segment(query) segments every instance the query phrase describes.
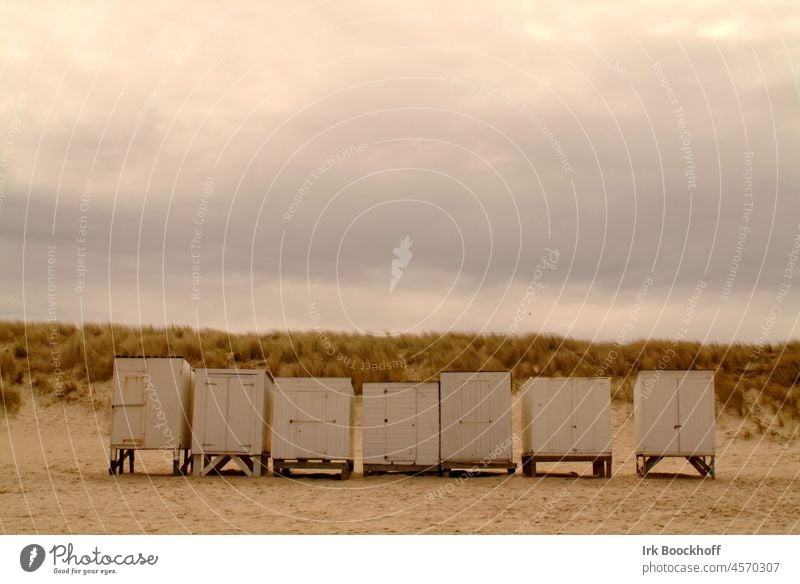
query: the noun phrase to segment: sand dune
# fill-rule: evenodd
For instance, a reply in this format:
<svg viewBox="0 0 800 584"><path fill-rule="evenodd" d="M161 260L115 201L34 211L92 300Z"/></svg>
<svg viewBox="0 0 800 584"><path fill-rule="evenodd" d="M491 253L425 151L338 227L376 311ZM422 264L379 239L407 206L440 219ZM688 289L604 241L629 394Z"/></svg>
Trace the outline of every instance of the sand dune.
<svg viewBox="0 0 800 584"><path fill-rule="evenodd" d="M324 478L283 479L230 476L196 478L166 476L171 467L155 452L138 457L139 474L112 477L107 474L110 409L102 402L96 411L84 404L35 403L29 396L17 416L0 423L0 528L5 533L541 533L778 533L800 533L800 446L759 437L741 438L741 419L722 416L718 422L718 480L701 480L688 465L676 461L659 464L660 475L644 480L636 476L632 457L633 429L630 404L614 404L614 477L610 480L570 476L569 472L588 474L590 464L542 466L561 475L535 478L503 475L467 478L385 476L336 481ZM515 432L520 432L520 411L515 402Z"/></svg>

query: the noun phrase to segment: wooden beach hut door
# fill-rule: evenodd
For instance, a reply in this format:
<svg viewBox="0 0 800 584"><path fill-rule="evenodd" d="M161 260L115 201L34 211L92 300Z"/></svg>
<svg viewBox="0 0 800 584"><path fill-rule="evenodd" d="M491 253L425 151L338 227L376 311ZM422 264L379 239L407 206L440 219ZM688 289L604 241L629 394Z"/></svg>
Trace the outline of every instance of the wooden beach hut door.
<svg viewBox="0 0 800 584"><path fill-rule="evenodd" d="M227 382L223 376L210 376L205 380L204 395L205 402L204 417L203 450L207 452L224 452L226 443L227 391Z"/></svg>
<svg viewBox="0 0 800 584"><path fill-rule="evenodd" d="M678 385L680 381L670 378L656 380L654 385L647 394L643 396L643 410L648 414L644 417L650 425L645 434L643 444L644 450L651 453L661 453L680 452L679 445L679 432L680 426Z"/></svg>
<svg viewBox="0 0 800 584"><path fill-rule="evenodd" d="M297 391L295 395L294 403L295 415L291 421L292 427L292 439L298 451L298 458L328 458L328 446L325 439L327 434L325 427L330 418L328 392L324 391Z"/></svg>
<svg viewBox="0 0 800 584"><path fill-rule="evenodd" d="M549 379L545 418L548 423L548 434L543 452L566 453L573 451L575 434L574 430L575 424L574 398L573 381L568 378Z"/></svg>
<svg viewBox="0 0 800 584"><path fill-rule="evenodd" d="M205 390L205 434L203 438L204 451L236 454L249 452L251 444L251 433L253 409L252 399L255 388L254 381L235 375L214 375L207 378Z"/></svg>
<svg viewBox="0 0 800 584"><path fill-rule="evenodd" d="M597 398L598 394L595 387L596 381L589 379L574 380L572 389L573 421L573 437L571 451L580 453L597 451L598 447L596 443L594 429L602 410L602 405Z"/></svg>
<svg viewBox="0 0 800 584"><path fill-rule="evenodd" d="M464 383L461 387L461 393L463 417L460 423L462 427L462 453L457 457L470 460L486 458L494 447L493 445L487 446L493 439L490 431L492 422L491 415L490 382L486 380L471 380Z"/></svg>
<svg viewBox="0 0 800 584"><path fill-rule="evenodd" d="M254 423L254 417L262 417L254 409L254 395L256 388L255 380L248 376L231 375L228 379L228 431L226 436L228 452L245 454L251 451Z"/></svg>
<svg viewBox="0 0 800 584"><path fill-rule="evenodd" d="M709 381L705 379L694 379L689 378L677 380L678 418L677 422L679 426L678 439L680 452L690 454L696 452L714 452L714 435L713 425L708 425L709 417L708 406Z"/></svg>
<svg viewBox="0 0 800 584"><path fill-rule="evenodd" d="M417 411L416 398L417 391L404 386L400 388L387 388L384 403L385 408L383 437L385 441L384 450L388 461L398 464L414 464L417 457L417 448L416 415Z"/></svg>
<svg viewBox="0 0 800 584"><path fill-rule="evenodd" d="M128 444L132 447L144 445L145 408L146 404L145 377L144 372L120 372L118 385L115 389L121 398L113 408L113 415L112 425L117 435L117 441L123 444Z"/></svg>

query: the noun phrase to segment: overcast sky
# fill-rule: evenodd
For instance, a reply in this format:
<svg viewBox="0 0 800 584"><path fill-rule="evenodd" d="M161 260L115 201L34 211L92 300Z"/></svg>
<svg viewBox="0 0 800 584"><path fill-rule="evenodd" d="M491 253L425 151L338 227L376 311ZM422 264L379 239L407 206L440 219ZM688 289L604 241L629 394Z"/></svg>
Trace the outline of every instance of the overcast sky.
<svg viewBox="0 0 800 584"><path fill-rule="evenodd" d="M799 336L800 281L800 10L795 2L717 2L403 2L232 3L160 2L5 2L0 9L0 282L0 318L190 325L243 331L323 328L384 333L460 330L514 333L545 332L588 338L629 340L650 337L752 342Z"/></svg>

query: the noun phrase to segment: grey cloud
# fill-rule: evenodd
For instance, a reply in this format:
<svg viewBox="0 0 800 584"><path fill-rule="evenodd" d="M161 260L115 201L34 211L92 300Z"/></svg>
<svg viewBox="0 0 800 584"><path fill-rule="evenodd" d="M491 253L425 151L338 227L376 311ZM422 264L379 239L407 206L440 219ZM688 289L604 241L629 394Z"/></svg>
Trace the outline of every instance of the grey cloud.
<svg viewBox="0 0 800 584"><path fill-rule="evenodd" d="M663 302L678 313L697 280L709 282L702 309L705 318L723 305L740 307L744 336L757 332L762 311L785 279L786 257L800 228L799 171L791 161L800 144L800 95L792 67L798 53L793 3L771 4L772 16L750 7L702 1L678 13L661 3L607 7L520 2L498 9L490 3L446 3L431 13L426 4L342 3L321 6L276 2L268 13L255 3L191 5L179 3L147 9L125 2L90 15L66 15L58 3L34 10L42 17L26 20L22 5L4 6L8 18L28 23L2 59L2 119L14 112L14 96L28 96L8 157L0 219L4 256L0 276L12 283L2 297L7 317L20 316L24 289L28 318L44 318L40 289L46 278L46 246L54 242L59 250L60 316L78 319L74 279L76 235L82 193L91 185L88 258L93 318L203 320L245 329L309 325L305 304L308 284L334 327L351 328L345 313L359 313L359 325L376 331L400 326L395 314L419 315L453 283L453 294L426 322L426 328L505 328L546 247L561 251L559 267L549 271L545 298L554 305L554 331L614 336L627 298L651 277ZM387 291L394 248L405 234L414 240L412 257L396 294ZM747 152L753 152L753 210L746 218L743 169ZM727 339L736 329L707 319L696 334ZM648 313L654 334L671 334L654 304ZM687 176L683 131L689 132L695 189ZM191 301L192 271L202 272L202 299ZM585 325L566 324L586 296ZM660 84L652 61L658 61L676 101ZM718 297L727 280L733 291L726 302ZM603 323L593 318L610 310L616 316ZM213 196L204 197L203 184L213 180ZM465 315L460 313L476 293L476 302ZM793 295L785 310L799 307ZM8 132L0 124L0 145Z"/></svg>

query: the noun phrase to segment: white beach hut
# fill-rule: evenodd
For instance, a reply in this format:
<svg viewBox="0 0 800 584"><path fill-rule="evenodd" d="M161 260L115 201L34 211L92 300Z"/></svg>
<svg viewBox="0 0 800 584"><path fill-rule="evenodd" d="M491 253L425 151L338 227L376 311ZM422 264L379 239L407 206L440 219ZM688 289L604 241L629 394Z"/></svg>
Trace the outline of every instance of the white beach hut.
<svg viewBox="0 0 800 584"><path fill-rule="evenodd" d="M275 389L272 443L273 472L277 475L288 475L295 469L339 470L343 479L349 478L354 466L353 420L354 394L351 378L331 378L309 377L305 378L275 378Z"/></svg>
<svg viewBox="0 0 800 584"><path fill-rule="evenodd" d="M715 477L715 415L714 370L641 370L638 374L634 388L634 420L637 472L644 476L664 457L685 457L701 475Z"/></svg>
<svg viewBox="0 0 800 584"><path fill-rule="evenodd" d="M584 461L593 463L593 475L611 477L612 456L611 415L610 408L611 390L609 378L579 378L575 377L553 378L540 377L528 379L521 389L523 436L522 466L526 476L536 476L536 462Z"/></svg>
<svg viewBox="0 0 800 584"><path fill-rule="evenodd" d="M514 473L517 464L513 460L513 441L511 414L511 372L442 372L440 376L441 406L441 449L442 469L451 472L459 470L479 471L491 469L504 469L510 474Z"/></svg>
<svg viewBox="0 0 800 584"><path fill-rule="evenodd" d="M197 369L195 384L192 452L194 476L202 476L220 471L229 463L235 463L247 476L260 476L267 465L270 448L271 434L269 429L272 407L273 383L266 371L257 369Z"/></svg>
<svg viewBox="0 0 800 584"><path fill-rule="evenodd" d="M364 476L377 472L438 472L440 459L439 448L439 382L386 382L382 383L364 383L363 388L363 431L362 435Z"/></svg>
<svg viewBox="0 0 800 584"><path fill-rule="evenodd" d="M134 472L135 450L163 450L172 452L173 474L179 474L189 464L188 452L191 446L191 426L193 373L188 362L180 357L135 357L119 356L114 359L109 474L123 473L125 460L129 460L129 471ZM180 451L184 451L184 464L180 465Z"/></svg>

